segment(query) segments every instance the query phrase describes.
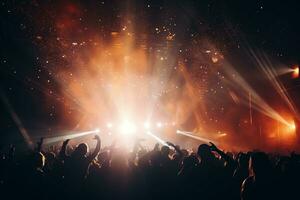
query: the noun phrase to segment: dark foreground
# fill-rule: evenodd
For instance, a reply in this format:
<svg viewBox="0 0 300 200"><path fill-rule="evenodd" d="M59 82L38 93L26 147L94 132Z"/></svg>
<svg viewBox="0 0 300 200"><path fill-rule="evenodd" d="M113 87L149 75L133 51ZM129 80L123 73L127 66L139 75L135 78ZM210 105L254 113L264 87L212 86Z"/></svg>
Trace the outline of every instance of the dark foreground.
<svg viewBox="0 0 300 200"><path fill-rule="evenodd" d="M200 145L197 152L191 152L169 143L169 147L156 145L152 150L146 150L137 142L132 152L128 153L114 145L100 149L100 138L96 135L97 147L89 154L87 144L80 144L74 148L68 146L68 139L59 149L51 148L47 150L42 148L42 140L37 145L36 150L28 152L25 156L15 155L15 146L2 153L0 165L0 191L1 199L94 199L231 199L257 199L298 199L298 183L300 176L300 155L292 154L288 156L268 155L262 152L232 153L225 153L212 144L208 145L204 144Z"/></svg>

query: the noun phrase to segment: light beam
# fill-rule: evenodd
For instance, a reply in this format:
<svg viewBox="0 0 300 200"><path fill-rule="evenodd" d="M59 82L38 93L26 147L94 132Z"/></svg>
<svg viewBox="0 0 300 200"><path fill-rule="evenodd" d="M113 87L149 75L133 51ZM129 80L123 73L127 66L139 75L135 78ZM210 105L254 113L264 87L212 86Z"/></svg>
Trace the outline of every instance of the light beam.
<svg viewBox="0 0 300 200"><path fill-rule="evenodd" d="M44 141L45 144L49 144L58 142L63 141L69 139L73 139L79 137L80 137L91 134L96 134L100 132L100 130L98 129L94 129L96 130L82 132L68 135L55 137L49 138L45 138Z"/></svg>

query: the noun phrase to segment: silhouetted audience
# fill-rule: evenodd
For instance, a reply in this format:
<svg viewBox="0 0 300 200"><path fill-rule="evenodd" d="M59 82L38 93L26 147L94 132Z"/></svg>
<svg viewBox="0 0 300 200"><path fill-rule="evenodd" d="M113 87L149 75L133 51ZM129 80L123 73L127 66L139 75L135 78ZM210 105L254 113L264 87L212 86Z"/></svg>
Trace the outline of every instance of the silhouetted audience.
<svg viewBox="0 0 300 200"><path fill-rule="evenodd" d="M120 148L116 148L114 144L101 150L101 140L97 134L95 138L97 145L90 154L88 144L82 143L73 148L68 148L69 140L64 141L60 149L52 147L47 151L43 151L43 138L38 142L34 150L23 155L16 155L15 146L11 145L8 151L1 154L0 167L0 190L2 199L83 199L190 199L237 199L248 200L271 199L298 199L298 182L300 178L300 156L294 153L288 156L269 155L263 152L242 152L235 154L224 152L218 148L212 143L199 145L197 152L190 151L168 142L162 146L158 144L151 150L147 150L137 140L132 152L126 152Z"/></svg>

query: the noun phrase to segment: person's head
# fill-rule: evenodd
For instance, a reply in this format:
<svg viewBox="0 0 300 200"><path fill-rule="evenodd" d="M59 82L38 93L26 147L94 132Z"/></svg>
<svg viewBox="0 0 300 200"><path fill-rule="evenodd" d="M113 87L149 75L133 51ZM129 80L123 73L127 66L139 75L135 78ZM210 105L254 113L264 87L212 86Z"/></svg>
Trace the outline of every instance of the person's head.
<svg viewBox="0 0 300 200"><path fill-rule="evenodd" d="M42 169L44 167L45 163L45 156L40 152L36 152L32 154L31 155L29 159L30 159L30 167L33 169Z"/></svg>
<svg viewBox="0 0 300 200"><path fill-rule="evenodd" d="M188 150L184 149L181 149L181 151L183 155L183 157L185 157L189 156L189 154Z"/></svg>
<svg viewBox="0 0 300 200"><path fill-rule="evenodd" d="M199 145L197 153L200 158L201 158L201 161L205 160L209 160L213 158L214 156L211 151L210 148L210 146L206 144L203 144Z"/></svg>
<svg viewBox="0 0 300 200"><path fill-rule="evenodd" d="M270 161L268 157L265 153L261 152L255 152L254 154L253 152L250 158L249 165L250 174L255 175L253 176L258 176L265 175L269 174L269 173L271 169L271 165Z"/></svg>
<svg viewBox="0 0 300 200"><path fill-rule="evenodd" d="M168 156L170 152L170 148L168 146L164 145L165 146L162 146L161 150L161 154L164 156Z"/></svg>
<svg viewBox="0 0 300 200"><path fill-rule="evenodd" d="M97 160L101 163L103 163L109 160L109 155L108 151L104 151L100 153L99 153L97 157Z"/></svg>
<svg viewBox="0 0 300 200"><path fill-rule="evenodd" d="M52 152L47 152L45 155L46 163L48 166L52 165L54 163L56 155L55 157L55 154Z"/></svg>
<svg viewBox="0 0 300 200"><path fill-rule="evenodd" d="M192 155L189 156L184 158L183 162L183 166L187 168L192 167L197 165L199 161L197 157L198 156Z"/></svg>
<svg viewBox="0 0 300 200"><path fill-rule="evenodd" d="M160 166L161 164L161 155L160 153L155 151L156 152L153 152L150 158L150 160L151 166L156 167Z"/></svg>
<svg viewBox="0 0 300 200"><path fill-rule="evenodd" d="M247 154L243 153L239 153L237 159L239 166L243 167L247 167L249 163L249 156Z"/></svg>
<svg viewBox="0 0 300 200"><path fill-rule="evenodd" d="M82 157L86 155L88 151L88 145L85 143L80 143L76 148L73 153L73 154L77 156Z"/></svg>

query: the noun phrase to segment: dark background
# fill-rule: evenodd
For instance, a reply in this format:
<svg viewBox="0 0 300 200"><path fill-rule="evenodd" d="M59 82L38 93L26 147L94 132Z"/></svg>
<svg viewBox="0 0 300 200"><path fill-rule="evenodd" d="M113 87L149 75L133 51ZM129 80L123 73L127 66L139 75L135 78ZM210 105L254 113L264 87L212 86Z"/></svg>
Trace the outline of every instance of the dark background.
<svg viewBox="0 0 300 200"><path fill-rule="evenodd" d="M120 15L129 3L141 32L148 32L150 36L154 26L159 25L172 16L172 20L178 23L178 27L172 27L173 32L178 36L178 42L183 44L189 43L194 35L202 35L211 39L227 58L232 62L240 66L237 70L247 75L251 82L251 76L256 76L256 68L247 63L245 55L240 47L248 43L288 66L299 64L299 37L300 33L299 18L300 3L296 1L260 0L229 0L225 1L209 0L193 1L189 0L175 1L144 1L63 1L0 1L0 90L3 97L0 106L0 133L1 143L5 144L11 141L21 141L18 129L8 110L12 108L21 120L26 129L37 131L51 131L54 127L61 126L68 128L70 124L63 124L60 110L65 105L55 99L60 93L60 88L54 83L48 85L47 80L52 80L45 68L51 68L51 66L44 66L45 52L49 46L35 42L37 33L45 38L55 35L53 25L58 13L64 13L64 6L70 3L77 5L83 12L82 16L86 18L86 23L93 27L100 15L102 17L101 30L104 35L120 28ZM300 80L291 79L287 76L282 76L281 79L287 88L298 88ZM271 102L276 102L267 91L259 91ZM296 103L299 98L297 89L290 91ZM159 42L159 36L150 37L150 42ZM3 98L8 99L10 106L2 102ZM47 90L53 90L54 94L48 95Z"/></svg>

